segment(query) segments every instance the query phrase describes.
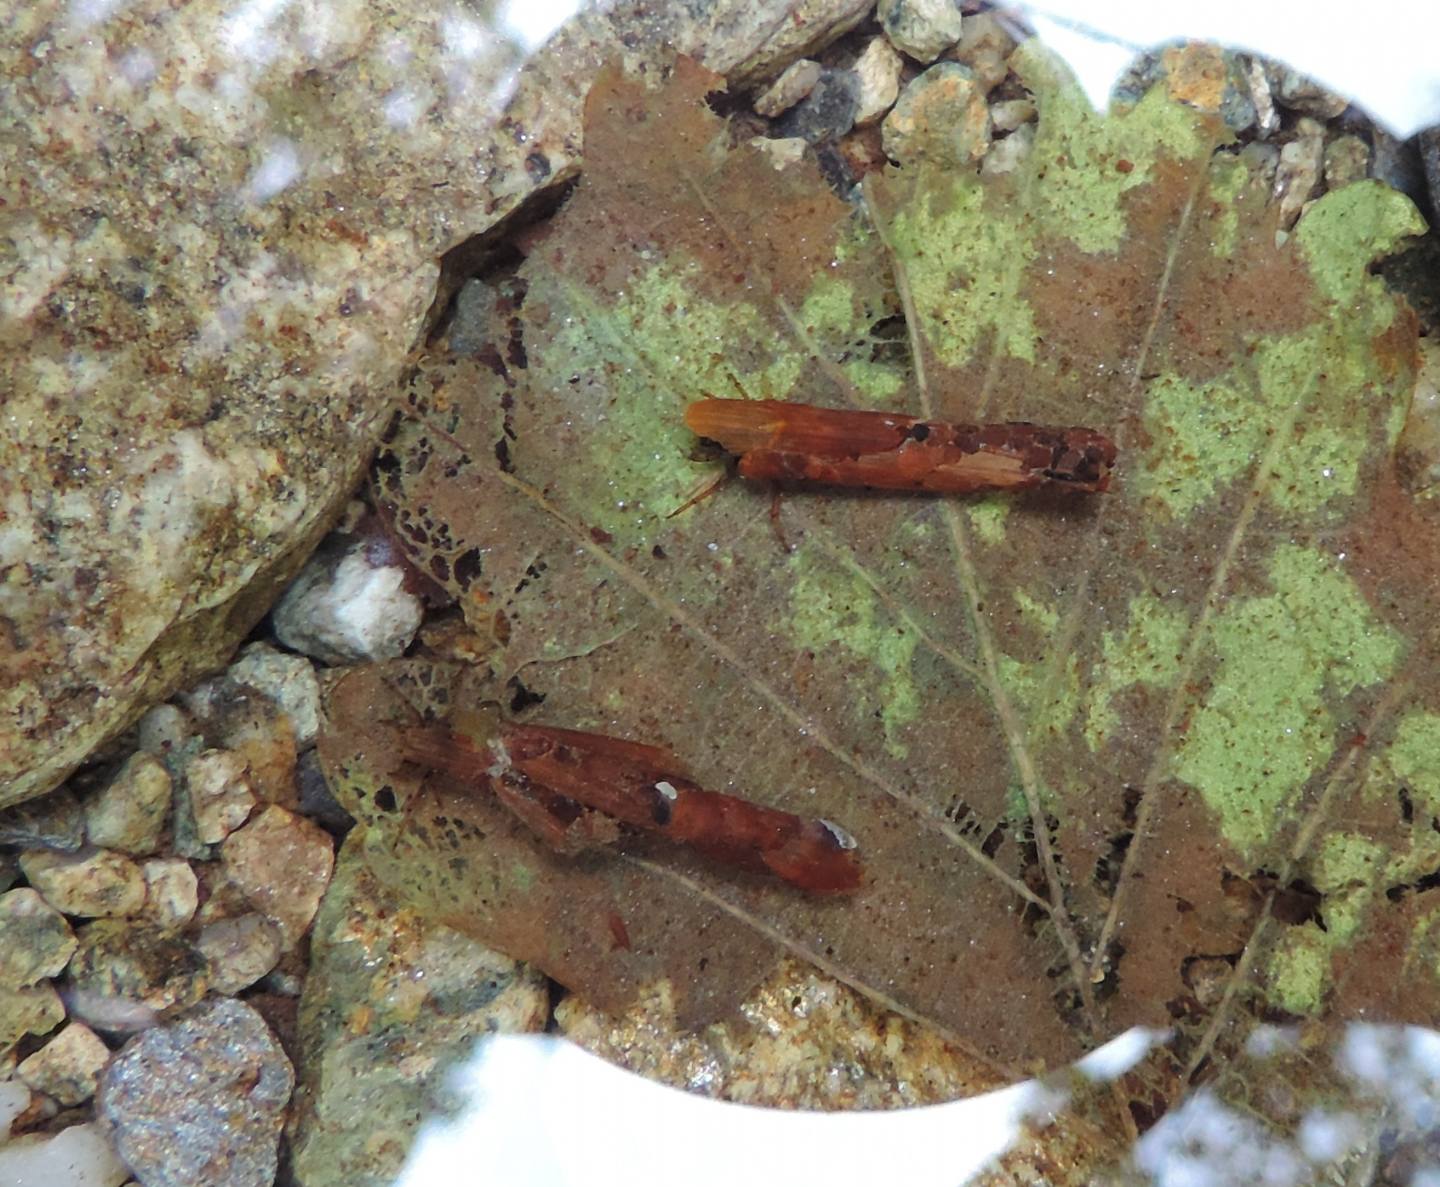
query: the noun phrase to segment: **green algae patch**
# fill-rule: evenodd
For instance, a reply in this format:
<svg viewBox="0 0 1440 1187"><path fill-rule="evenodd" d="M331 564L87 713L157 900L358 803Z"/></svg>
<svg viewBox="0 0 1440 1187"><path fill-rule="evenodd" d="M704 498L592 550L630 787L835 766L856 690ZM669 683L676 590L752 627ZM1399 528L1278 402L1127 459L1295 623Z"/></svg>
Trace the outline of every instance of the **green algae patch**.
<svg viewBox="0 0 1440 1187"><path fill-rule="evenodd" d="M1346 307L1349 323L1372 334L1384 330L1394 315L1395 307L1367 267L1370 262L1393 252L1405 239L1423 234L1426 226L1417 209L1407 198L1380 182L1370 179L1327 194L1307 211L1294 231L1322 297Z"/></svg>
<svg viewBox="0 0 1440 1187"><path fill-rule="evenodd" d="M918 718L922 704L910 669L920 639L912 629L885 614L871 587L854 573L838 571L828 558L810 549L802 549L789 560L792 576L789 608L781 626L802 649L834 648L862 663L861 674L852 681L849 700L853 711L860 719L879 718L888 754L903 759L908 749L899 738L901 729Z"/></svg>
<svg viewBox="0 0 1440 1187"><path fill-rule="evenodd" d="M1124 631L1106 631L1101 643L1102 660L1089 690L1085 736L1091 749L1096 750L1106 744L1120 720L1113 703L1116 696L1134 686L1170 688L1180 671L1189 623L1181 610L1147 594L1137 598L1129 607L1129 623Z"/></svg>
<svg viewBox="0 0 1440 1187"><path fill-rule="evenodd" d="M1301 1017L1313 1016L1321 1011L1330 979L1331 957L1331 944L1325 934L1312 924L1288 931L1270 956L1266 973L1272 1000L1287 1013Z"/></svg>
<svg viewBox="0 0 1440 1187"><path fill-rule="evenodd" d="M1393 741L1386 752L1387 763L1396 780L1405 787L1415 803L1415 810L1424 815L1440 816L1440 715L1432 712L1412 712L1400 721Z"/></svg>
<svg viewBox="0 0 1440 1187"><path fill-rule="evenodd" d="M1217 661L1208 691L1175 755L1174 774L1198 788L1218 817L1223 836L1241 852L1256 852L1287 819L1287 813L1317 770L1317 757L1329 754L1336 744L1338 724L1327 706L1327 694L1347 694L1359 685L1374 684L1392 671L1402 649L1397 635L1374 617L1353 581L1328 557L1296 545L1277 548L1268 570L1274 594L1237 600L1218 615L1211 630Z"/></svg>

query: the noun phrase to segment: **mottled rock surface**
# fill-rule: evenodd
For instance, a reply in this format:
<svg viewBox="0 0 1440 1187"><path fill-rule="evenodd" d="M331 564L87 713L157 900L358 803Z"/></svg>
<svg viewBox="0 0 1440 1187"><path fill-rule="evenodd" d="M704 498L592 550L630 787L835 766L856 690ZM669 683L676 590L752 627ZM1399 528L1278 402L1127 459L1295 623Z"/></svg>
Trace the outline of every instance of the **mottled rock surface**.
<svg viewBox="0 0 1440 1187"><path fill-rule="evenodd" d="M77 942L67 921L32 888L17 888L0 896L0 989L17 989L57 975L61 972L75 950Z"/></svg>
<svg viewBox="0 0 1440 1187"><path fill-rule="evenodd" d="M223 876L228 884L278 927L285 949L293 946L309 927L327 887L333 867L333 844L329 835L317 825L280 807L271 806L229 837L222 847Z"/></svg>
<svg viewBox="0 0 1440 1187"><path fill-rule="evenodd" d="M171 798L171 779L163 764L152 754L140 752L130 757L106 786L86 801L84 807L88 840L93 844L134 856L154 853L159 848L169 813Z"/></svg>
<svg viewBox="0 0 1440 1187"><path fill-rule="evenodd" d="M787 961L746 998L735 1021L714 1024L698 1032L683 1032L675 1026L668 985L658 984L640 1003L620 1016L603 1014L572 995L557 1005L556 1020L561 1032L585 1048L642 1075L699 1094L758 1106L816 1109L881 1109L937 1103L1001 1086L995 1076L924 1026L882 1009L811 967Z"/></svg>
<svg viewBox="0 0 1440 1187"><path fill-rule="evenodd" d="M965 168L983 156L990 142L991 128L988 107L967 66L942 61L911 81L881 126L886 155L902 164L932 161Z"/></svg>
<svg viewBox="0 0 1440 1187"><path fill-rule="evenodd" d="M189 1187L201 1183L223 1184L227 1187L271 1187L276 1174L279 1137L294 1081L293 1069L260 1015L240 1001L221 999L206 1003L175 1022L149 1030L129 1041L105 1071L96 1105L123 1158L147 1187Z"/></svg>
<svg viewBox="0 0 1440 1187"><path fill-rule="evenodd" d="M455 1104L445 1083L452 1067L469 1056L471 1040L490 1033L543 1030L549 1007L548 983L541 975L444 926L424 924L412 910L402 908L366 871L360 845L346 844L311 937L312 964L301 1005L299 1032L301 1081L292 1136L296 1173L306 1187L388 1187L401 1165L420 1119Z"/></svg>
<svg viewBox="0 0 1440 1187"><path fill-rule="evenodd" d="M100 1028L122 1030L149 1024L157 1017L184 1009L201 1000L208 987L208 967L204 957L184 940L144 921L101 919L81 929L78 948L69 966L71 1012Z"/></svg>
<svg viewBox="0 0 1440 1187"><path fill-rule="evenodd" d="M59 1031L40 1049L20 1063L18 1070L21 1079L34 1090L49 1095L64 1106L75 1106L91 1098L95 1094L98 1076L110 1058L110 1051L99 1037L83 1023L71 1022Z"/></svg>
<svg viewBox="0 0 1440 1187"><path fill-rule="evenodd" d="M863 19L867 0L809 0L778 24L766 7L733 0L700 9L625 3L577 18L515 79L521 36L441 0L307 0L242 16L221 0L82 6L52 0L15 9L0 51L0 73L11 82L0 116L0 176L9 191L0 236L0 379L8 409L0 428L0 470L9 475L0 554L0 806L52 789L100 743L170 692L223 661L302 563L353 487L391 405L391 385L435 298L439 256L577 168L580 101L603 60L654 68L687 51L738 80L761 78Z"/></svg>
<svg viewBox="0 0 1440 1187"><path fill-rule="evenodd" d="M920 62L929 64L961 37L962 18L959 4L952 0L879 0L877 16L886 34L896 47Z"/></svg>
<svg viewBox="0 0 1440 1187"><path fill-rule="evenodd" d="M31 885L57 912L80 917L104 917L129 915L139 910L145 899L144 877L138 864L122 854L103 849L88 848L72 854L48 850L32 850L21 854L20 867Z"/></svg>

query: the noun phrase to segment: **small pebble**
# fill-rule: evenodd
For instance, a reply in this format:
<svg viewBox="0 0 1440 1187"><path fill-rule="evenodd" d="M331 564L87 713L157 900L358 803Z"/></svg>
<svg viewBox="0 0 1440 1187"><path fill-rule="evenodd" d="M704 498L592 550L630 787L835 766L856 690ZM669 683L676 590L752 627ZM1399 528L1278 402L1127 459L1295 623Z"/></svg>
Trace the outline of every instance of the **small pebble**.
<svg viewBox="0 0 1440 1187"><path fill-rule="evenodd" d="M155 706L143 715L138 725L138 743L140 749L163 759L169 754L182 748L187 741L197 733L195 723L183 709L176 705L166 703Z"/></svg>
<svg viewBox="0 0 1440 1187"><path fill-rule="evenodd" d="M799 138L784 138L754 137L749 141L750 145L764 153L775 170L782 170L801 161L810 147L807 141Z"/></svg>
<svg viewBox="0 0 1440 1187"><path fill-rule="evenodd" d="M136 1036L114 1057L101 1078L96 1110L122 1156L146 1187L193 1187L197 1184L222 1184L226 1187L272 1187L277 1171L279 1139L294 1081L293 1068L259 1014L241 1001L223 998L207 1002L179 1019Z"/></svg>
<svg viewBox="0 0 1440 1187"><path fill-rule="evenodd" d="M1242 62L1241 56L1207 42L1187 42L1140 56L1117 82L1113 95L1114 102L1134 104L1154 85L1163 85L1171 98L1201 112L1216 114L1234 131L1241 132L1255 125L1257 113L1247 62Z"/></svg>
<svg viewBox="0 0 1440 1187"><path fill-rule="evenodd" d="M123 1031L151 1025L158 1016L190 1006L201 999L208 988L208 968L204 957L188 942L149 923L130 920L100 920L79 930L79 946L68 967L72 1012L98 1029Z"/></svg>
<svg viewBox="0 0 1440 1187"><path fill-rule="evenodd" d="M0 1051L6 1051L26 1035L43 1035L52 1030L66 1018L65 1006L52 984L48 980L31 987L16 989L0 989Z"/></svg>
<svg viewBox="0 0 1440 1187"><path fill-rule="evenodd" d="M897 48L923 64L931 63L960 39L963 32L960 6L952 0L879 0L877 16L886 35Z"/></svg>
<svg viewBox="0 0 1440 1187"><path fill-rule="evenodd" d="M873 37L854 63L853 71L860 84L855 122L856 126L865 126L880 118L894 105L898 95L903 59L885 37Z"/></svg>
<svg viewBox="0 0 1440 1187"><path fill-rule="evenodd" d="M1035 125L1025 125L1003 138L993 142L982 163L981 173L988 176L1013 172L1023 163L1033 148L1035 136Z"/></svg>
<svg viewBox="0 0 1440 1187"><path fill-rule="evenodd" d="M1275 105L1267 68L1263 61L1245 55L1243 59L1243 75L1249 87L1251 100L1256 112L1256 128L1259 138L1268 139L1280 129L1280 117Z"/></svg>
<svg viewBox="0 0 1440 1187"><path fill-rule="evenodd" d="M202 929L195 943L197 948L210 961L211 989L224 994L237 994L268 974L275 966L281 954L282 934L276 925L261 915L252 913L232 918L221 919L208 924Z"/></svg>
<svg viewBox="0 0 1440 1187"><path fill-rule="evenodd" d="M992 125L997 133L1011 133L1023 125L1036 121L1037 111L1035 104L1030 99L1012 99L995 102L990 105Z"/></svg>
<svg viewBox="0 0 1440 1187"><path fill-rule="evenodd" d="M1339 115L1350 105L1346 98L1326 89L1313 80L1286 66L1276 63L1267 63L1267 72L1272 92L1277 102L1282 106L1320 120L1327 120Z"/></svg>
<svg viewBox="0 0 1440 1187"><path fill-rule="evenodd" d="M0 1182L9 1187L119 1187L130 1179L130 1171L123 1163L99 1126L92 1122L69 1127L54 1134L25 1135L0 1146Z"/></svg>
<svg viewBox="0 0 1440 1187"><path fill-rule="evenodd" d="M365 541L334 537L308 562L272 611L275 634L289 648L328 664L336 665L395 658L402 654L418 630L423 611L422 599L407 590L407 570L398 563L375 562Z"/></svg>
<svg viewBox="0 0 1440 1187"><path fill-rule="evenodd" d="M297 750L294 727L289 716L274 699L227 675L207 681L182 698L211 747L236 754L248 768L247 780L253 793L261 802L282 802L288 807L294 807L294 779Z"/></svg>
<svg viewBox="0 0 1440 1187"><path fill-rule="evenodd" d="M19 989L60 974L76 949L77 942L67 920L32 888L17 888L0 895L0 977L0 989Z"/></svg>
<svg viewBox="0 0 1440 1187"><path fill-rule="evenodd" d="M1324 151L1324 178L1327 191L1337 190L1367 177L1370 164L1370 150L1368 144L1358 135L1342 135L1333 140Z"/></svg>
<svg viewBox="0 0 1440 1187"><path fill-rule="evenodd" d="M193 918L198 906L198 884L196 874L188 861L178 858L155 858L141 864L146 886L146 898L141 913L145 920L164 931L173 932L183 929Z"/></svg>
<svg viewBox="0 0 1440 1187"><path fill-rule="evenodd" d="M849 71L826 69L807 97L777 120L774 126L776 138L800 138L813 145L835 140L847 133L854 125L858 109L860 85L858 78Z"/></svg>
<svg viewBox="0 0 1440 1187"><path fill-rule="evenodd" d="M251 785L248 766L243 758L231 751L212 749L198 754L186 764L183 781L185 806L196 838L204 845L219 844L248 818L257 801Z"/></svg>
<svg viewBox="0 0 1440 1187"><path fill-rule="evenodd" d="M22 848L48 848L74 852L83 846L85 838L84 814L78 799L68 787L63 786L46 795L0 811L0 844Z"/></svg>
<svg viewBox="0 0 1440 1187"><path fill-rule="evenodd" d="M56 910L68 915L91 918L129 915L141 909L145 895L144 879L139 866L123 854L103 849L85 849L72 854L43 849L25 851L20 857L21 868L31 886Z"/></svg>
<svg viewBox="0 0 1440 1187"><path fill-rule="evenodd" d="M320 715L320 689L313 665L303 656L287 654L264 643L255 643L245 648L226 673L231 680L255 688L279 706L290 718L297 747L304 750L312 745L317 734Z"/></svg>
<svg viewBox="0 0 1440 1187"><path fill-rule="evenodd" d="M251 905L280 927L284 949L292 948L310 926L333 871L334 851L330 836L316 824L282 808L271 805L226 840L221 851L225 879L240 892Z"/></svg>
<svg viewBox="0 0 1440 1187"><path fill-rule="evenodd" d="M973 79L986 95L1006 78L1009 72L1009 58L1016 48L1016 42L992 10L965 17L962 35L949 56L970 68Z"/></svg>
<svg viewBox="0 0 1440 1187"><path fill-rule="evenodd" d="M969 166L983 157L990 144L990 114L983 95L965 66L945 61L925 71L911 82L881 126L886 154L903 166L926 161L943 166Z"/></svg>
<svg viewBox="0 0 1440 1187"><path fill-rule="evenodd" d="M754 101L754 109L758 114L767 118L774 118L790 108L810 94L822 75L821 63L808 59L800 59L790 64L775 81Z"/></svg>
<svg viewBox="0 0 1440 1187"><path fill-rule="evenodd" d="M90 1099L96 1091L97 1078L109 1060L111 1053L104 1043L89 1027L79 1022L70 1022L37 1051L20 1063L17 1074L34 1091L47 1094L64 1106L73 1107Z"/></svg>
<svg viewBox="0 0 1440 1187"><path fill-rule="evenodd" d="M1303 117L1297 121L1295 138L1281 147L1279 163L1274 183L1273 192L1279 203L1279 226L1283 231L1292 227L1303 207L1313 194L1320 179L1324 157L1324 126L1314 119Z"/></svg>
<svg viewBox="0 0 1440 1187"><path fill-rule="evenodd" d="M87 836L90 843L134 856L142 856L156 852L160 846L171 804L171 779L162 762L152 753L141 751L131 756L106 786L86 801L84 807Z"/></svg>

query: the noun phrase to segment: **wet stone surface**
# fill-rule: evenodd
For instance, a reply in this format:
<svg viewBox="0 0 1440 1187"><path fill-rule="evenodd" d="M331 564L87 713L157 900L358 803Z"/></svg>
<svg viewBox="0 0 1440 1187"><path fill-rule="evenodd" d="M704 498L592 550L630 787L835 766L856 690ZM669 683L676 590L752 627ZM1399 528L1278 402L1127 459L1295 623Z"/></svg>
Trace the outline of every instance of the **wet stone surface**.
<svg viewBox="0 0 1440 1187"><path fill-rule="evenodd" d="M65 914L80 917L125 916L138 911L145 900L144 877L138 864L122 854L108 850L87 848L71 854L48 850L32 850L21 854L20 866L28 881L50 906Z"/></svg>
<svg viewBox="0 0 1440 1187"><path fill-rule="evenodd" d="M202 999L209 985L207 960L185 939L146 923L128 920L98 920L79 930L79 946L68 968L73 1013L101 1029L125 1030L151 1024L157 1017L186 1008Z"/></svg>
<svg viewBox="0 0 1440 1187"><path fill-rule="evenodd" d="M99 1119L107 1126L120 1154L147 1187L189 1187L201 1183L223 1184L227 1187L268 1187L275 1179L280 1134L294 1082L294 1070L259 1013L237 1000L221 999L206 1003L172 1023L150 1029L127 1043L104 1072L97 1102Z"/></svg>
<svg viewBox="0 0 1440 1187"><path fill-rule="evenodd" d="M18 888L0 895L0 973L0 989L17 989L57 975L63 970L76 948L77 942L68 922L32 888Z"/></svg>
<svg viewBox="0 0 1440 1187"><path fill-rule="evenodd" d="M171 779L163 764L152 754L137 752L128 759L105 787L85 801L84 808L87 837L90 843L134 856L149 855L160 848L171 805Z"/></svg>
<svg viewBox="0 0 1440 1187"><path fill-rule="evenodd" d="M448 928L423 922L414 911L404 908L366 871L362 846L347 842L311 937L311 967L299 1016L299 1049L302 1072L292 1138L296 1171L307 1187L388 1187L403 1161L420 1118L453 1105L445 1082L451 1068L469 1055L471 1041L488 1033L541 1031L549 1013L549 986L544 976Z"/></svg>

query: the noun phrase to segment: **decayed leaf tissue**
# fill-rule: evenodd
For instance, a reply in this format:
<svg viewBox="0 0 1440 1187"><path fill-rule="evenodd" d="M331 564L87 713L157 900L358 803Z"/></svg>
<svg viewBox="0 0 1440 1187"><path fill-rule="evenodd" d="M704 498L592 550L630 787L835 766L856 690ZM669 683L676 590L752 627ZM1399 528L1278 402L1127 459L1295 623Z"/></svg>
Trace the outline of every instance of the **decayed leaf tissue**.
<svg viewBox="0 0 1440 1187"><path fill-rule="evenodd" d="M1433 1019L1440 1008L1440 920L1424 894L1440 864L1440 689L1436 672L1438 522L1392 464L1417 368L1415 318L1369 267L1423 225L1407 199L1372 181L1330 192L1280 236L1266 190L1222 127L1154 90L1125 113L1098 117L1033 45L1014 58L1040 110L1034 149L1017 172L991 175L910 160L837 197L811 161L777 167L706 105L723 81L682 60L663 86L605 73L588 98L584 178L553 219L527 233L483 350L418 358L402 415L376 466L376 498L417 565L455 597L486 654L477 666L420 659L363 670L336 687L321 753L379 876L429 913L537 965L600 1006L618 1006L668 977L682 1022L721 1015L788 953L933 1026L1007 1077L1062 1064L1136 1024L1176 1028L1159 1074L1179 1082L1259 1020ZM702 786L844 826L863 854L864 882L853 894L818 896L651 837L577 855L556 854L491 796L404 759L405 730L491 700L524 721L643 741L671 749ZM706 396L884 409L935 420L1089 426L1119 446L1108 493L932 497L729 481L684 425L685 406Z"/></svg>

